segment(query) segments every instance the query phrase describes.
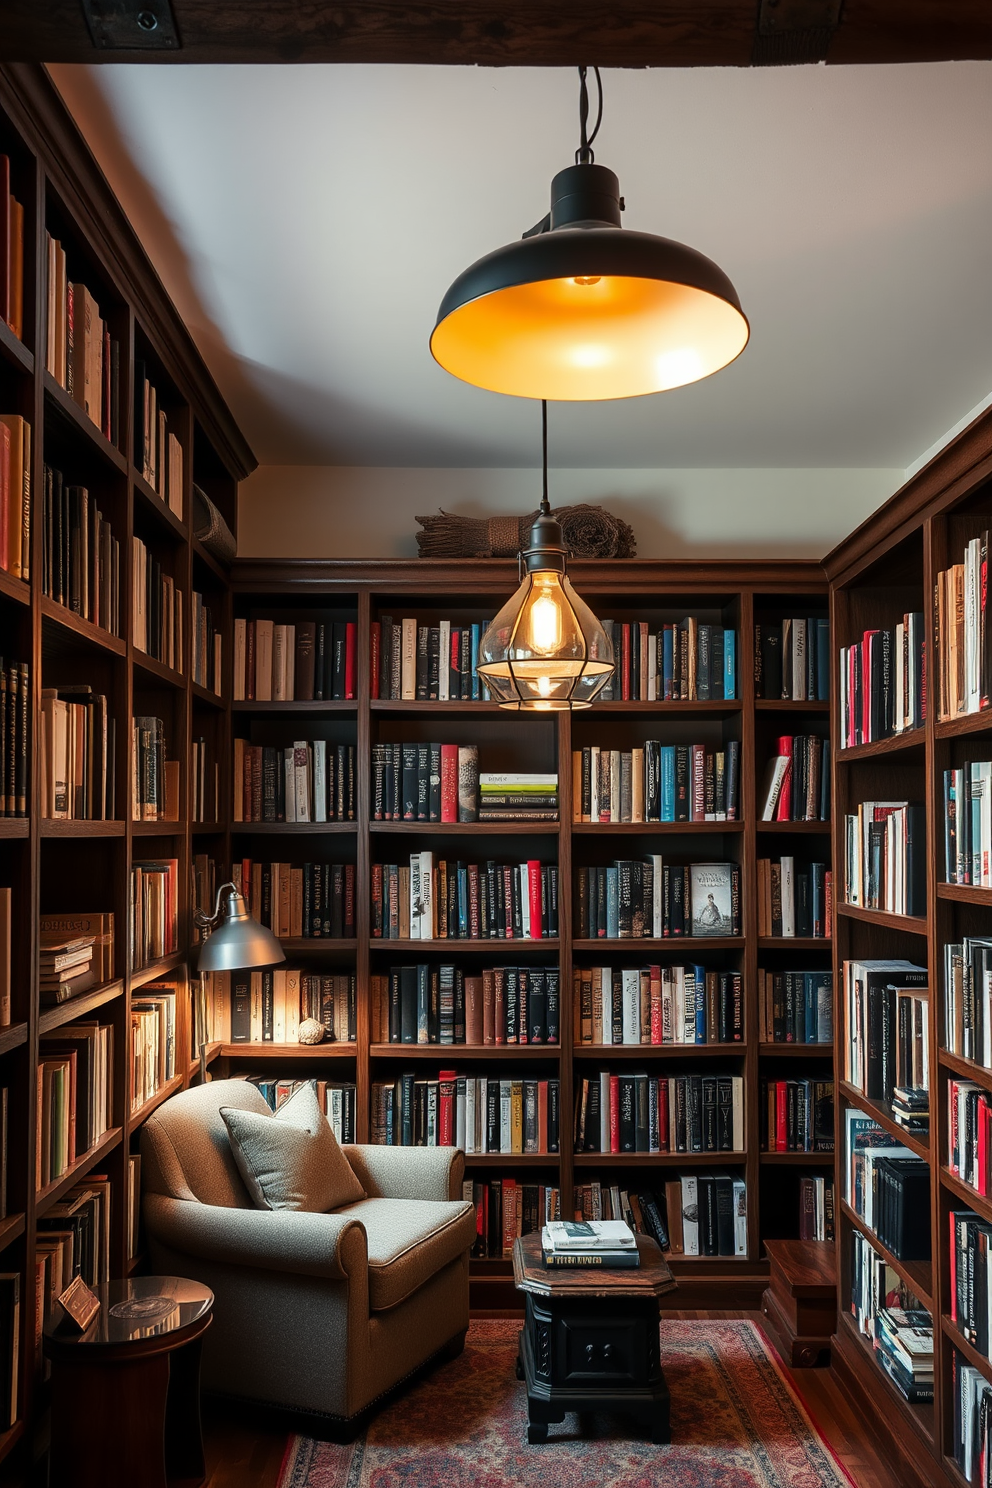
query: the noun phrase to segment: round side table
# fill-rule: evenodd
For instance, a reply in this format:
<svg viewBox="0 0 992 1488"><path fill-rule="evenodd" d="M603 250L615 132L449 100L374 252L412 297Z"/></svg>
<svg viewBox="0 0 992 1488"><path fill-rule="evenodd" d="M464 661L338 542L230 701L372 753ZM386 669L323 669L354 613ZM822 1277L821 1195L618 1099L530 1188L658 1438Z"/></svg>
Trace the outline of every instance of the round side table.
<svg viewBox="0 0 992 1488"><path fill-rule="evenodd" d="M118 1281L96 1288L101 1310L84 1334L72 1333L49 1318L45 1326L44 1349L52 1364L51 1482L83 1488L195 1488L205 1477L200 1415L199 1382L201 1337L211 1320L213 1293L201 1284L179 1278L152 1276Z"/></svg>

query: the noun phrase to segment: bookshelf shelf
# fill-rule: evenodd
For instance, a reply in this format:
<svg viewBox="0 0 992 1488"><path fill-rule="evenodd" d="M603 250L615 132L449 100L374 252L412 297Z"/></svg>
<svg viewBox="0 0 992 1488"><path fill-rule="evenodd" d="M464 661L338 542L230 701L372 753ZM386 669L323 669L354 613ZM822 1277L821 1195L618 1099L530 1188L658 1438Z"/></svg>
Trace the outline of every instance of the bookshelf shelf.
<svg viewBox="0 0 992 1488"><path fill-rule="evenodd" d="M132 647L132 658L135 668L153 677L159 682L180 691L185 690L185 680L181 673L162 663L147 653L136 648Z"/></svg>
<svg viewBox="0 0 992 1488"><path fill-rule="evenodd" d="M743 706L741 699L711 700L681 700L655 701L620 700L594 703L586 716L618 714L687 715L695 714L715 716L739 713Z"/></svg>
<svg viewBox="0 0 992 1488"><path fill-rule="evenodd" d="M910 1403L904 1398L876 1360L871 1344L859 1333L852 1317L845 1311L838 1316L838 1332L851 1349L860 1357L863 1363L862 1376L863 1388L869 1388L874 1395L880 1390L884 1399L890 1405L900 1421L910 1423L914 1432L922 1438L922 1444L932 1452L934 1445L934 1409L931 1403ZM875 1418L879 1414L877 1401L873 1400Z"/></svg>
<svg viewBox="0 0 992 1488"><path fill-rule="evenodd" d="M358 829L357 822L290 823L282 822L235 822L230 823L231 835L294 835L301 836L324 835L354 835Z"/></svg>
<svg viewBox="0 0 992 1488"><path fill-rule="evenodd" d="M27 818L2 818L0 822L0 838L11 839L27 839L30 834L30 823Z"/></svg>
<svg viewBox="0 0 992 1488"><path fill-rule="evenodd" d="M370 701L371 712L378 714L422 717L458 715L467 716L509 716L510 710L503 710L498 704L489 702L464 700L445 701L374 699ZM350 703L352 709L357 705Z"/></svg>
<svg viewBox="0 0 992 1488"><path fill-rule="evenodd" d="M759 1156L760 1164L801 1167L805 1166L824 1167L833 1167L835 1160L835 1152L776 1152L760 1151Z"/></svg>
<svg viewBox="0 0 992 1488"><path fill-rule="evenodd" d="M160 523L171 538L178 542L184 542L189 538L186 526L169 507L164 499L148 484L137 470L131 467L131 478L135 493L141 498L143 510L149 513Z"/></svg>
<svg viewBox="0 0 992 1488"><path fill-rule="evenodd" d="M14 578L4 570L0 570L0 593L5 597L25 606L29 606L31 602L31 586L20 579Z"/></svg>
<svg viewBox="0 0 992 1488"><path fill-rule="evenodd" d="M536 1168L546 1168L557 1167L561 1161L559 1153L527 1154L498 1153L474 1154L465 1153L465 1169L480 1168L515 1168L519 1167Z"/></svg>
<svg viewBox="0 0 992 1488"><path fill-rule="evenodd" d="M992 1070L964 1056L958 1055L941 1047L938 1051L938 1061L940 1065L967 1079L971 1080L992 1090Z"/></svg>
<svg viewBox="0 0 992 1488"><path fill-rule="evenodd" d="M106 1132L100 1140L79 1156L59 1178L36 1192L35 1203L35 1214L41 1216L65 1195L79 1180L119 1145L122 1139L122 1127L115 1127Z"/></svg>
<svg viewBox="0 0 992 1488"><path fill-rule="evenodd" d="M128 474L128 463L124 456L107 440L98 427L51 375L46 369L42 374L45 401L58 415L61 420L116 472L123 474Z"/></svg>
<svg viewBox="0 0 992 1488"><path fill-rule="evenodd" d="M845 748L836 752L835 757L838 764L854 763L875 757L911 751L921 751L925 743L926 735L925 729L915 729L868 743Z"/></svg>
<svg viewBox="0 0 992 1488"><path fill-rule="evenodd" d="M756 938L759 949L776 950L794 950L811 951L822 950L829 953L832 945L832 937L801 937L761 936Z"/></svg>
<svg viewBox="0 0 992 1488"><path fill-rule="evenodd" d="M940 1185L955 1195L957 1199L972 1209L984 1220L992 1222L992 1199L982 1195L970 1185L964 1182L942 1163L939 1168Z"/></svg>
<svg viewBox="0 0 992 1488"><path fill-rule="evenodd" d="M18 1022L0 1029L0 1055L6 1054L26 1043L28 1038L28 1025L23 1022Z"/></svg>
<svg viewBox="0 0 992 1488"><path fill-rule="evenodd" d="M35 367L35 359L28 347L11 331L6 322L2 321L0 325L0 355L18 371L32 375Z"/></svg>
<svg viewBox="0 0 992 1488"><path fill-rule="evenodd" d="M701 952L704 947L716 949L738 948L745 945L745 936L714 937L676 936L660 938L641 937L628 939L610 939L606 938L586 939L573 938L572 945L575 950L602 950L614 956L636 948L654 951L667 950L678 951L682 948Z"/></svg>
<svg viewBox="0 0 992 1488"><path fill-rule="evenodd" d="M194 536L191 542L192 557L209 570L216 581L221 585L226 587L229 577L228 571L223 567L209 550Z"/></svg>
<svg viewBox="0 0 992 1488"><path fill-rule="evenodd" d="M214 1041L207 1045L205 1051L205 1059L208 1066L220 1057L222 1046L221 1041ZM199 1076L200 1066L198 1054L189 1061L186 1070L186 1080L187 1086Z"/></svg>
<svg viewBox="0 0 992 1488"><path fill-rule="evenodd" d="M140 821L130 823L133 837L148 837L152 838L185 836L187 822L178 820L158 819L160 820Z"/></svg>
<svg viewBox="0 0 992 1488"><path fill-rule="evenodd" d="M933 1311L931 1268L929 1262L901 1260L882 1243L875 1232L865 1224L845 1200L841 1198L839 1202L840 1210L849 1224L863 1235L876 1251L916 1294L920 1301L929 1311Z"/></svg>
<svg viewBox="0 0 992 1488"><path fill-rule="evenodd" d="M992 906L992 888L977 886L952 884L940 882L937 886L937 897L940 899L983 906L987 908Z"/></svg>
<svg viewBox="0 0 992 1488"><path fill-rule="evenodd" d="M459 938L444 938L432 940L410 939L387 939L383 937L372 937L369 942L370 951L387 951L405 952L421 950L432 957L443 956L447 953L507 957L518 951L545 952L557 956L561 942L556 938L465 939Z"/></svg>
<svg viewBox="0 0 992 1488"><path fill-rule="evenodd" d="M309 1060L319 1062L331 1059L355 1059L358 1046L354 1043L322 1043L314 1045L288 1044L279 1044L272 1042L234 1042L220 1044L218 1052L221 1058L248 1059L261 1059L292 1062Z"/></svg>
<svg viewBox="0 0 992 1488"><path fill-rule="evenodd" d="M232 711L237 714L277 715L304 715L308 716L335 715L355 715L357 711L357 703L353 700L337 700L315 701L310 700L290 701L239 701L231 703Z"/></svg>
<svg viewBox="0 0 992 1488"><path fill-rule="evenodd" d="M193 681L190 688L192 697L199 703L222 711L226 708L222 697Z"/></svg>
<svg viewBox="0 0 992 1488"><path fill-rule="evenodd" d="M127 652L127 646L125 641L80 616L75 614L46 595L42 593L39 597L41 614L44 620L51 622L74 634L78 638L101 650L123 658Z"/></svg>
<svg viewBox="0 0 992 1488"><path fill-rule="evenodd" d="M39 824L39 835L43 838L123 838L126 833L126 823L121 820L70 820L42 818Z"/></svg>
<svg viewBox="0 0 992 1488"><path fill-rule="evenodd" d="M129 1113L127 1124L128 1134L132 1133L139 1128L147 1118L166 1100L185 1085L185 1076L181 1073L168 1080L146 1101Z"/></svg>
<svg viewBox="0 0 992 1488"><path fill-rule="evenodd" d="M165 977L183 966L186 959L186 951L179 950L146 966L133 969L129 978L130 989L133 990Z"/></svg>
<svg viewBox="0 0 992 1488"><path fill-rule="evenodd" d="M761 1057L803 1058L832 1058L833 1052L833 1044L812 1044L795 1042L790 1043L760 1042L759 1047L759 1053Z"/></svg>
<svg viewBox="0 0 992 1488"><path fill-rule="evenodd" d="M5 1216L0 1222L0 1252L25 1233L26 1223L26 1217L24 1213L16 1213Z"/></svg>
<svg viewBox="0 0 992 1488"><path fill-rule="evenodd" d="M832 829L831 822L819 820L811 821L771 821L759 820L756 824L756 831L764 834L781 833L818 836L823 835L829 836Z"/></svg>
<svg viewBox="0 0 992 1488"><path fill-rule="evenodd" d="M282 936L279 941L284 950L294 955L314 953L355 953L357 942L355 938L307 937L288 937Z"/></svg>
<svg viewBox="0 0 992 1488"><path fill-rule="evenodd" d="M840 901L835 907L837 914L846 918L860 920L866 923L885 927L896 931L925 937L927 933L927 917L901 915L880 910L866 908Z"/></svg>
<svg viewBox="0 0 992 1488"><path fill-rule="evenodd" d="M940 740L945 740L964 737L974 734L980 734L992 730L992 707L974 713L936 722L934 728L935 737Z"/></svg>
<svg viewBox="0 0 992 1488"><path fill-rule="evenodd" d="M706 1153L687 1153L683 1152L602 1154L585 1152L572 1154L575 1167L669 1167L694 1168L698 1166L737 1166L747 1161L747 1153L738 1151Z"/></svg>
<svg viewBox="0 0 992 1488"><path fill-rule="evenodd" d="M485 1061L541 1060L557 1062L561 1056L561 1048L557 1045L497 1045L433 1044L423 1045L385 1042L370 1044L370 1057L395 1060L420 1059L436 1061L442 1064L457 1064L460 1060Z"/></svg>
<svg viewBox="0 0 992 1488"><path fill-rule="evenodd" d="M556 821L524 822L510 821L504 822L440 823L384 821L371 821L369 825L369 832L405 835L424 835L527 836L558 835L561 824Z"/></svg>
<svg viewBox="0 0 992 1488"><path fill-rule="evenodd" d="M755 700L756 712L793 712L826 715L830 713L830 701L810 700L778 699L769 699L759 698Z"/></svg>
<svg viewBox="0 0 992 1488"><path fill-rule="evenodd" d="M571 826L572 834L609 836L613 835L652 836L669 835L688 836L700 834L735 834L744 832L746 825L741 821L685 822L603 823L573 822Z"/></svg>
<svg viewBox="0 0 992 1488"><path fill-rule="evenodd" d="M979 1370L987 1382L992 1383L992 1362L969 1342L949 1314L943 1313L940 1319L941 1329L947 1339L965 1358L967 1362Z"/></svg>
<svg viewBox="0 0 992 1488"><path fill-rule="evenodd" d="M889 1132L896 1140L918 1156L929 1162L930 1158L930 1143L922 1141L919 1137L904 1130L893 1118L890 1107L886 1103L870 1098L845 1080L838 1080L837 1085L838 1094L850 1105L857 1107L870 1116Z"/></svg>
<svg viewBox="0 0 992 1488"><path fill-rule="evenodd" d="M58 1005L42 1010L39 1019L39 1034L46 1034L122 996L124 989L123 981L118 978Z"/></svg>
<svg viewBox="0 0 992 1488"><path fill-rule="evenodd" d="M577 1060L595 1060L600 1063L611 1062L616 1059L637 1061L674 1058L678 1059L726 1057L745 1058L747 1053L746 1045L741 1042L692 1044L588 1045L573 1043L572 1057Z"/></svg>

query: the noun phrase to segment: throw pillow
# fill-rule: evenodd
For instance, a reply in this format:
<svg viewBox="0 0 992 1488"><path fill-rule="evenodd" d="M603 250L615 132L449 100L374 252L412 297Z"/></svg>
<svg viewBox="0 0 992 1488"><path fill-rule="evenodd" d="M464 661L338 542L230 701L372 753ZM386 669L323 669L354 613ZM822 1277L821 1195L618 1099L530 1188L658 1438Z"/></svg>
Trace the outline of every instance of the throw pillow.
<svg viewBox="0 0 992 1488"><path fill-rule="evenodd" d="M225 1107L219 1111L227 1127L234 1158L256 1207L324 1213L364 1199L365 1192L341 1149L318 1101L314 1085L310 1081L298 1088L272 1115Z"/></svg>

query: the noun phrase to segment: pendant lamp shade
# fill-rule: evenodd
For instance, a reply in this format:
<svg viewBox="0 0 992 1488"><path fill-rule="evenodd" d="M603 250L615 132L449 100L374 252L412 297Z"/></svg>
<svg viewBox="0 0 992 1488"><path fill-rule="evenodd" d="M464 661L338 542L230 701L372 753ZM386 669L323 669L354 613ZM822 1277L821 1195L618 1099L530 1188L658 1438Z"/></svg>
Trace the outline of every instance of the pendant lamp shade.
<svg viewBox="0 0 992 1488"><path fill-rule="evenodd" d="M592 162L563 169L552 181L552 211L535 232L480 259L457 278L443 299L430 343L433 356L448 372L473 385L505 394L558 401L596 401L662 392L700 380L732 362L746 346L750 330L732 282L715 263L688 246L646 233L622 230L619 182L613 171Z"/></svg>

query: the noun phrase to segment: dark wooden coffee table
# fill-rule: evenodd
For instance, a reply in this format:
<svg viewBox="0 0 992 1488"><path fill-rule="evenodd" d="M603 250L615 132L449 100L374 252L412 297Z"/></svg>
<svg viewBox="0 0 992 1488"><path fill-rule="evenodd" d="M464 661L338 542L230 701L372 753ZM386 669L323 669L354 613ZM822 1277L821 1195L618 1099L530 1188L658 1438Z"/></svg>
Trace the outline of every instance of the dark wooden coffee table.
<svg viewBox="0 0 992 1488"><path fill-rule="evenodd" d="M549 1424L562 1421L567 1412L627 1413L639 1419L655 1443L670 1442L670 1402L659 1353L659 1298L677 1286L656 1242L639 1235L640 1268L608 1271L595 1267L551 1269L544 1266L539 1232L517 1239L513 1248L514 1286L525 1294L526 1322L520 1336L517 1374L527 1382L529 1444L546 1443Z"/></svg>

